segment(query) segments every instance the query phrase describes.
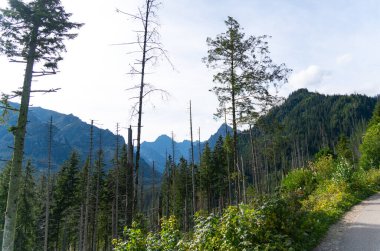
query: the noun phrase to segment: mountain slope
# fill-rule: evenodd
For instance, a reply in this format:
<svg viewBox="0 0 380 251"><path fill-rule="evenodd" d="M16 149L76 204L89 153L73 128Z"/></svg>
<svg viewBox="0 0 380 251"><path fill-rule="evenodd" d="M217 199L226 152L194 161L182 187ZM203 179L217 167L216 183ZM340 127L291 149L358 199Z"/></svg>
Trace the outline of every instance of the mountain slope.
<svg viewBox="0 0 380 251"><path fill-rule="evenodd" d="M257 159L264 159L267 164L263 166L256 167L258 172L269 170L277 170L301 166L305 165L321 148L329 148L336 153L336 146L340 137L345 136L348 140L348 146L357 158L359 153L357 148L360 143L367 121L371 118L373 110L377 101L377 97L370 97L363 95L356 94L348 95L325 95L308 91L307 89L301 89L294 92L280 105L270 110L269 113L259 119L252 131L254 147L254 154L252 154L252 146L248 131L240 135L240 150L246 158L247 163L251 163L252 155ZM287 163L285 167L283 163Z"/></svg>
<svg viewBox="0 0 380 251"><path fill-rule="evenodd" d="M173 144L172 140L169 136L165 135L161 135L153 142L143 142L141 145L141 154L144 159L149 163L155 162L157 169L162 172L165 166L167 155L173 155ZM185 140L181 142L174 141L174 154L175 160L177 163L182 156L189 161L191 158L191 141ZM231 133L232 129L224 124L220 126L220 127L216 133L210 136L208 140L200 143L201 151L202 151L207 141L212 149L220 136L225 137L227 133ZM195 163L199 163L199 141L194 141L194 159Z"/></svg>
<svg viewBox="0 0 380 251"><path fill-rule="evenodd" d="M88 157L90 145L90 131L91 125L82 121L82 120L71 114L67 115L38 107L31 107L28 116L27 132L24 153L25 151L25 160L30 159L35 167L40 171L45 170L47 166L48 140L48 135L49 123L51 116L53 121L52 154L51 158L52 162L53 171L58 170L59 166L67 159L74 150L79 153L82 162ZM114 157L117 137L110 131L93 126L93 155L100 149L100 136L104 157L105 169L112 168L112 161ZM0 159L4 163L12 158L13 136L8 130L9 127L17 124L17 112L10 112L6 124L0 126ZM151 177L151 167L146 163L144 159L141 159L141 165L144 170L144 177ZM125 142L122 136L118 136L119 144L121 147ZM18 104L12 103L13 107L18 107Z"/></svg>

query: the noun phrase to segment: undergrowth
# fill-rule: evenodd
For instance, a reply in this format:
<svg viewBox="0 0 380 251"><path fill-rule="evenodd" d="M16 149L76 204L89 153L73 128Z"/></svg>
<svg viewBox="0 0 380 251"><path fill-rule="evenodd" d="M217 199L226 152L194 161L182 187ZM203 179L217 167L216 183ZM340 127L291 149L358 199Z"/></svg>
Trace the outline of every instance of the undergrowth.
<svg viewBox="0 0 380 251"><path fill-rule="evenodd" d="M276 194L262 197L246 205L231 206L224 210L222 215L211 214L207 216L196 214L193 232L185 234L179 231L175 217L162 220L161 230L157 233L145 232L135 222L130 229L125 229L125 240L114 240L115 251L138 250L232 250L310 250L315 247L328 230L329 226L335 222L348 210L354 205L380 189L380 169L365 170L354 166L343 158L336 160L327 155L308 165L308 167L291 171L282 182L280 189Z"/></svg>

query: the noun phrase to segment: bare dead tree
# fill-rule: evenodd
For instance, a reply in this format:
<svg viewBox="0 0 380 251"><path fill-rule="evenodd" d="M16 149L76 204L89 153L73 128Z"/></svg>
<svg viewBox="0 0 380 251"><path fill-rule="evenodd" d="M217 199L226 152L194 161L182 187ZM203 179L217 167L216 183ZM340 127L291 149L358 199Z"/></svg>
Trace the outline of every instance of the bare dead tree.
<svg viewBox="0 0 380 251"><path fill-rule="evenodd" d="M193 214L195 214L196 210L196 194L195 181L194 162L194 152L193 135L192 116L192 112L191 99L189 105L190 119L190 127L191 145L191 161L192 187L192 198L193 210Z"/></svg>
<svg viewBox="0 0 380 251"><path fill-rule="evenodd" d="M119 200L118 202L119 196L119 150L119 123L117 123L116 130L117 135L116 136L116 141L115 158L116 170L115 193L115 206L113 227L113 231L114 235L113 238L118 238L118 222L119 218L118 216Z"/></svg>
<svg viewBox="0 0 380 251"><path fill-rule="evenodd" d="M132 222L132 218L134 209L133 201L134 203L134 186L133 179L134 175L133 164L133 144L132 133L132 129L130 126L128 129L128 143L127 156L126 185L126 222L127 226L131 226Z"/></svg>
<svg viewBox="0 0 380 251"><path fill-rule="evenodd" d="M90 201L91 192L90 189L91 185L92 165L92 161L93 141L93 125L94 121L92 120L91 119L90 136L90 147L88 159L88 168L86 180L86 191L85 206L84 225L83 246L83 250L88 250L88 245L89 247L88 241L89 225L89 221Z"/></svg>
<svg viewBox="0 0 380 251"><path fill-rule="evenodd" d="M167 56L167 52L163 49L162 43L160 41L160 35L158 31L157 11L160 4L159 0L144 0L144 5L140 8L138 8L138 14L133 14L127 13L117 9L117 12L126 15L134 20L141 22L142 29L137 31L137 41L122 43L116 45L123 45L132 46L134 49L128 54L139 54L141 57L131 64L131 70L129 74L133 76L136 75L140 77L139 84L127 89L132 91L134 90L138 91L138 95L130 99L137 100L132 107L131 117L137 116L137 140L135 166L135 171L136 175L134 187L134 208L137 208L139 180L138 175L139 171L141 132L142 125L143 103L146 98L151 94L157 92L161 94L164 97L168 96L168 93L162 89L154 87L154 86L146 81L147 68L156 65L160 58L165 58L171 64Z"/></svg>

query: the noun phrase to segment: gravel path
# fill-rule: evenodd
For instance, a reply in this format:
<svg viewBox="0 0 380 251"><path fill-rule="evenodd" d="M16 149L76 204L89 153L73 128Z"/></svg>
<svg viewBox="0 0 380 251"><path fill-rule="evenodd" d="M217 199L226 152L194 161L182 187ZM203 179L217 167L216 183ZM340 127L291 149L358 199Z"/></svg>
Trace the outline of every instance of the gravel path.
<svg viewBox="0 0 380 251"><path fill-rule="evenodd" d="M380 251L380 193L374 195L352 208L349 212L345 214L341 220L330 228L327 234L318 247L313 250L316 251Z"/></svg>

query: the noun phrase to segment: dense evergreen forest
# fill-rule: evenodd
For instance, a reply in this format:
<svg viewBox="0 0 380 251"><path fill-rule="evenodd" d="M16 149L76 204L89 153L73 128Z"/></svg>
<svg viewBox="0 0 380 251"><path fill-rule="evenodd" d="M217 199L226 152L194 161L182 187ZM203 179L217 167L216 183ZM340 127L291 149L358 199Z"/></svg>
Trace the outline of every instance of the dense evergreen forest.
<svg viewBox="0 0 380 251"><path fill-rule="evenodd" d="M173 66L160 40L157 0L146 0L136 15L117 9L117 13L137 21L142 26L136 32L136 40L122 44L136 46L128 54L138 55L131 64L130 74L136 76L138 83L127 90L138 93L132 99L131 115L136 124L128 128L128 136L125 142L119 137L119 123L113 148L105 147L101 134L95 135L93 119L85 131L88 141L76 135L72 138L82 145L88 142L88 152L69 151L68 156L61 156L59 170L52 170L54 148L52 117L46 132L47 146L46 151L47 165L43 168L28 160L25 150L26 135L34 131L27 129L32 93L55 93L58 89L41 90L32 88L34 78L58 73L58 65L66 48L64 42L75 38L83 24L71 21L71 14L66 12L60 0L8 0L9 6L0 10L0 53L8 57L10 61L25 64L23 87L11 94L2 94L0 106L2 110L0 122L5 123L10 112L17 112L6 138L13 137L12 159L6 162L0 173L0 224L0 240L3 251L24 250L121 250L309 250L315 246L331 224L353 205L380 188L380 105L378 98L361 95L325 95L302 89L292 92L286 100L278 96L278 88L287 83L292 70L283 63L274 63L269 48L268 35L248 36L234 17L227 17L225 24L226 31L206 39L207 51L202 61L213 75L211 92L215 94L219 103L214 115L226 122L226 136L203 145L194 146L191 100L189 112L189 156L176 156L174 140L172 135L172 151L167 151L164 170L159 175L153 161L147 165L142 158L141 145L145 104L151 94L158 92L162 97L168 94L165 90L155 87L147 79L156 63L165 59ZM15 106L10 100L20 98L20 105Z"/></svg>

